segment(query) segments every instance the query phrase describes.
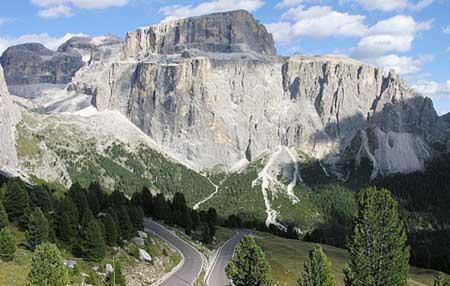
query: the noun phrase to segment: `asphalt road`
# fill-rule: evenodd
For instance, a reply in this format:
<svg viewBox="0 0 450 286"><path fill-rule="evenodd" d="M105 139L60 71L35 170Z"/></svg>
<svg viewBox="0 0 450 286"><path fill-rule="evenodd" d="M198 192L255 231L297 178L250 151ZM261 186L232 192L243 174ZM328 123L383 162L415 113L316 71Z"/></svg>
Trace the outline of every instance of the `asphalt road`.
<svg viewBox="0 0 450 286"><path fill-rule="evenodd" d="M243 237L249 233L249 231L243 230L238 230L238 233L232 238L223 244L219 252L214 265L208 276L207 281L207 286L224 286L229 285L230 281L225 273L225 269L232 257L235 249L237 245L241 239Z"/></svg>
<svg viewBox="0 0 450 286"><path fill-rule="evenodd" d="M162 226L155 222L150 220L145 220L144 225L146 228L169 243L173 246L180 251L183 257L183 265L174 273L158 285L171 286L180 286L193 285L197 279L201 271L202 271L203 259L199 252L195 248L173 234L166 229Z"/></svg>

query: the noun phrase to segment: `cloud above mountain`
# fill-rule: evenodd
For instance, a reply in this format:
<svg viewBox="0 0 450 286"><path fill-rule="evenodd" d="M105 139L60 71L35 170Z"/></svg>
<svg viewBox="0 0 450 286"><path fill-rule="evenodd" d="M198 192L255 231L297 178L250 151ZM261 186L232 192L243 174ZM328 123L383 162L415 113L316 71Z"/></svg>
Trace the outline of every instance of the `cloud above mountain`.
<svg viewBox="0 0 450 286"><path fill-rule="evenodd" d="M40 43L52 50L55 50L63 43L75 36L87 36L86 34L80 33L68 33L60 37L51 36L47 33L41 33L39 34L27 34L17 37L0 37L0 54L10 46L26 43Z"/></svg>
<svg viewBox="0 0 450 286"><path fill-rule="evenodd" d="M31 0L32 4L36 6L40 9L38 13L40 17L45 18L55 18L72 16L74 14L73 10L76 8L81 9L85 9L89 10L94 9L104 9L112 7L120 7L124 6L128 4L129 0Z"/></svg>
<svg viewBox="0 0 450 286"><path fill-rule="evenodd" d="M197 16L211 13L228 11L232 10L243 9L251 12L255 11L263 6L264 2L261 0L215 0L217 1L203 2L197 5L177 5L165 6L160 9L160 13L162 13L165 17L162 22L173 20L195 16Z"/></svg>

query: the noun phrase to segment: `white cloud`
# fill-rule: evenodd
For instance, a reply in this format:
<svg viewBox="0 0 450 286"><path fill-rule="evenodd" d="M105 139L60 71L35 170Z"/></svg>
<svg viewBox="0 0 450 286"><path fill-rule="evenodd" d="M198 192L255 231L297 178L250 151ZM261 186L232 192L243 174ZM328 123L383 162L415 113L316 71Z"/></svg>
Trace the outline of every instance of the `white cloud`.
<svg viewBox="0 0 450 286"><path fill-rule="evenodd" d="M67 6L63 5L59 5L53 7L45 8L39 11L39 16L43 18L51 18L68 17L73 15L71 8Z"/></svg>
<svg viewBox="0 0 450 286"><path fill-rule="evenodd" d="M408 6L408 1L406 0L357 0L358 3L364 8L368 10L373 10L392 11L404 9Z"/></svg>
<svg viewBox="0 0 450 286"><path fill-rule="evenodd" d="M377 58L372 62L378 66L381 66L389 70L393 69L400 74L404 75L411 74L415 74L421 70L422 65L433 60L435 58L431 55L424 55L417 58L410 57L404 56L400 56L393 54L382 56Z"/></svg>
<svg viewBox="0 0 450 286"><path fill-rule="evenodd" d="M70 2L77 7L84 9L103 9L113 7L120 7L124 6L128 4L129 0L69 0L69 3Z"/></svg>
<svg viewBox="0 0 450 286"><path fill-rule="evenodd" d="M251 12L256 10L263 6L264 2L261 0L216 0L214 1L201 3L195 6L191 5L178 5L166 6L160 9L160 12L166 17L162 22L195 16L198 16L211 13L228 11L232 10L241 9L247 10Z"/></svg>
<svg viewBox="0 0 450 286"><path fill-rule="evenodd" d="M439 98L450 98L450 80L448 80L444 83L438 83L434 81L424 80L423 80L411 86L415 89L415 90L423 95L428 96L434 99Z"/></svg>
<svg viewBox="0 0 450 286"><path fill-rule="evenodd" d="M274 23L265 25L268 30L273 36L275 41L278 42L288 42L292 40L293 36L292 27L291 23L287 22L276 22L278 23Z"/></svg>
<svg viewBox="0 0 450 286"><path fill-rule="evenodd" d="M19 37L13 38L15 37L0 37L0 54L10 46L26 43L34 42L43 44L45 46L50 49L55 50L63 43L72 37L77 36L87 36L86 34L80 33L68 33L61 37L53 37L45 33L39 34L29 34L23 35Z"/></svg>
<svg viewBox="0 0 450 286"><path fill-rule="evenodd" d="M302 0L284 0L280 2L275 6L277 9L281 9L296 6L302 3L304 1Z"/></svg>
<svg viewBox="0 0 450 286"><path fill-rule="evenodd" d="M6 24L12 22L13 20L9 18L0 18L0 25Z"/></svg>
<svg viewBox="0 0 450 286"><path fill-rule="evenodd" d="M45 7L56 6L65 3L67 3L67 0L31 0L31 3L37 6L41 7Z"/></svg>
<svg viewBox="0 0 450 286"><path fill-rule="evenodd" d="M364 35L368 29L364 24L365 16L361 15L353 15L335 11L329 6L313 6L307 9L302 6L291 8L282 16L283 21L266 25L271 33L272 32L275 38L281 41L291 41L303 36L306 37L321 38L333 36L338 37L356 37Z"/></svg>
<svg viewBox="0 0 450 286"><path fill-rule="evenodd" d="M450 25L449 25L443 29L443 32L447 34L450 34Z"/></svg>
<svg viewBox="0 0 450 286"><path fill-rule="evenodd" d="M409 9L410 8L412 10L419 11L431 5L434 1L435 0L422 0L414 4L410 5Z"/></svg>
<svg viewBox="0 0 450 286"><path fill-rule="evenodd" d="M399 11L407 9L415 11L419 11L427 7L432 4L435 0L421 0L414 3L407 0L356 0L360 5L367 10L371 11L374 10L378 10L386 12Z"/></svg>
<svg viewBox="0 0 450 286"><path fill-rule="evenodd" d="M31 3L41 8L39 12L39 16L46 18L54 18L64 16L72 16L72 8L89 9L104 9L112 7L120 7L124 6L128 4L129 0L32 0Z"/></svg>
<svg viewBox="0 0 450 286"><path fill-rule="evenodd" d="M392 51L401 52L406 52L410 50L416 35L422 31L431 29L432 23L431 21L417 23L411 16L397 15L385 20L380 21L368 29L366 35L361 38L357 46L353 52L353 56L360 59L365 59L378 57Z"/></svg>

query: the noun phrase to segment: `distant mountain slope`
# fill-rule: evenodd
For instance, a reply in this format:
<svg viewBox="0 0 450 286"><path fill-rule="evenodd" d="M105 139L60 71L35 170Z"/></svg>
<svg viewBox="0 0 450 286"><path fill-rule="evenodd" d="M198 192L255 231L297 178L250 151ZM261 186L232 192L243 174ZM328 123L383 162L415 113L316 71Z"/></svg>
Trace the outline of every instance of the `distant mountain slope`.
<svg viewBox="0 0 450 286"><path fill-rule="evenodd" d="M49 115L44 116L28 111L23 107L23 119L17 124L17 151L21 169L27 173L49 181L58 181L68 186L77 181L84 187L92 181L98 181L107 189L111 190L118 189L130 195L146 186L155 191L161 192L169 196L177 192L183 192L191 205L203 198L215 189L205 177L179 163L164 150L159 148L144 134L119 113L114 111L99 113L94 108L89 108L80 112Z"/></svg>

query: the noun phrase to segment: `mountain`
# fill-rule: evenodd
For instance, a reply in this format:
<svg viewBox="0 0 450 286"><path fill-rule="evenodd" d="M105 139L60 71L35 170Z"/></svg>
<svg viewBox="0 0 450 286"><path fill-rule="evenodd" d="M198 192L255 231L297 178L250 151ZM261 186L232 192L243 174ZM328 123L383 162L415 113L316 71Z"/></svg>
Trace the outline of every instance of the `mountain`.
<svg viewBox="0 0 450 286"><path fill-rule="evenodd" d="M6 81L8 85L22 85L27 84L50 83L55 84L68 83L82 65L81 57L79 53L69 52L65 53L57 52L48 49L41 44L35 43L28 43L10 47L5 51L1 57L0 62L3 67Z"/></svg>
<svg viewBox="0 0 450 286"><path fill-rule="evenodd" d="M450 124L450 112L446 114L441 116L441 118L447 122L449 122Z"/></svg>
<svg viewBox="0 0 450 286"><path fill-rule="evenodd" d="M17 167L18 162L15 145L15 125L20 117L19 111L18 110L13 103L10 97L7 86L5 81L2 67L0 65L0 166L5 167Z"/></svg>
<svg viewBox="0 0 450 286"><path fill-rule="evenodd" d="M88 62L91 60L99 60L99 59L111 56L114 53L118 51L123 43L122 39L116 36L110 35L92 37L73 37L66 42L61 45L57 50L59 52L65 52L76 51L82 56L83 62Z"/></svg>
<svg viewBox="0 0 450 286"><path fill-rule="evenodd" d="M276 56L272 36L246 11L234 11L176 21L139 29L127 35L122 54L112 61L95 63L81 69L73 79L70 89L82 94L92 95L95 106L100 110L118 110L159 144L167 146L186 161L189 166L201 170L220 167L225 171L232 171L261 157L276 152L280 146L289 148L294 162L299 160L299 152L324 160L340 178L348 177L349 165L358 164L362 156L369 159L373 169L372 177L397 172L409 172L422 169L425 161L432 156L431 142L444 140L441 135L446 126L434 111L431 100L422 97L407 87L395 72L386 73L380 68L373 67L354 60L333 56L304 56L282 57ZM395 163L388 163L385 158L396 155ZM367 133L373 136L367 142Z"/></svg>
<svg viewBox="0 0 450 286"><path fill-rule="evenodd" d="M92 38L74 38L65 43L54 53L65 56L67 62L74 55L82 63L68 83L62 84L46 79L45 84L37 87L23 80L17 65L7 65L8 75L17 75L20 86L15 86L15 76L11 80L11 93L23 116L17 127L16 143L20 169L28 174L69 185L76 180L84 184L97 179L111 189L119 187L129 193L146 185L170 195L179 190L186 193L190 204L202 208L214 206L227 215L233 210L219 207L226 205L282 227L281 221L294 221L300 216L315 220L304 201L300 198L302 187L321 178L325 181L364 182L395 173L408 173L423 170L427 161L450 149L449 125L435 113L432 102L409 88L395 72L368 65L352 59L335 56L278 56L271 34L248 12L239 10L172 21L138 29L127 34L125 41L111 36ZM59 78L59 69L51 69L49 78ZM33 63L39 83L40 60ZM1 58L7 58L11 48ZM249 201L255 206L248 209Z"/></svg>

